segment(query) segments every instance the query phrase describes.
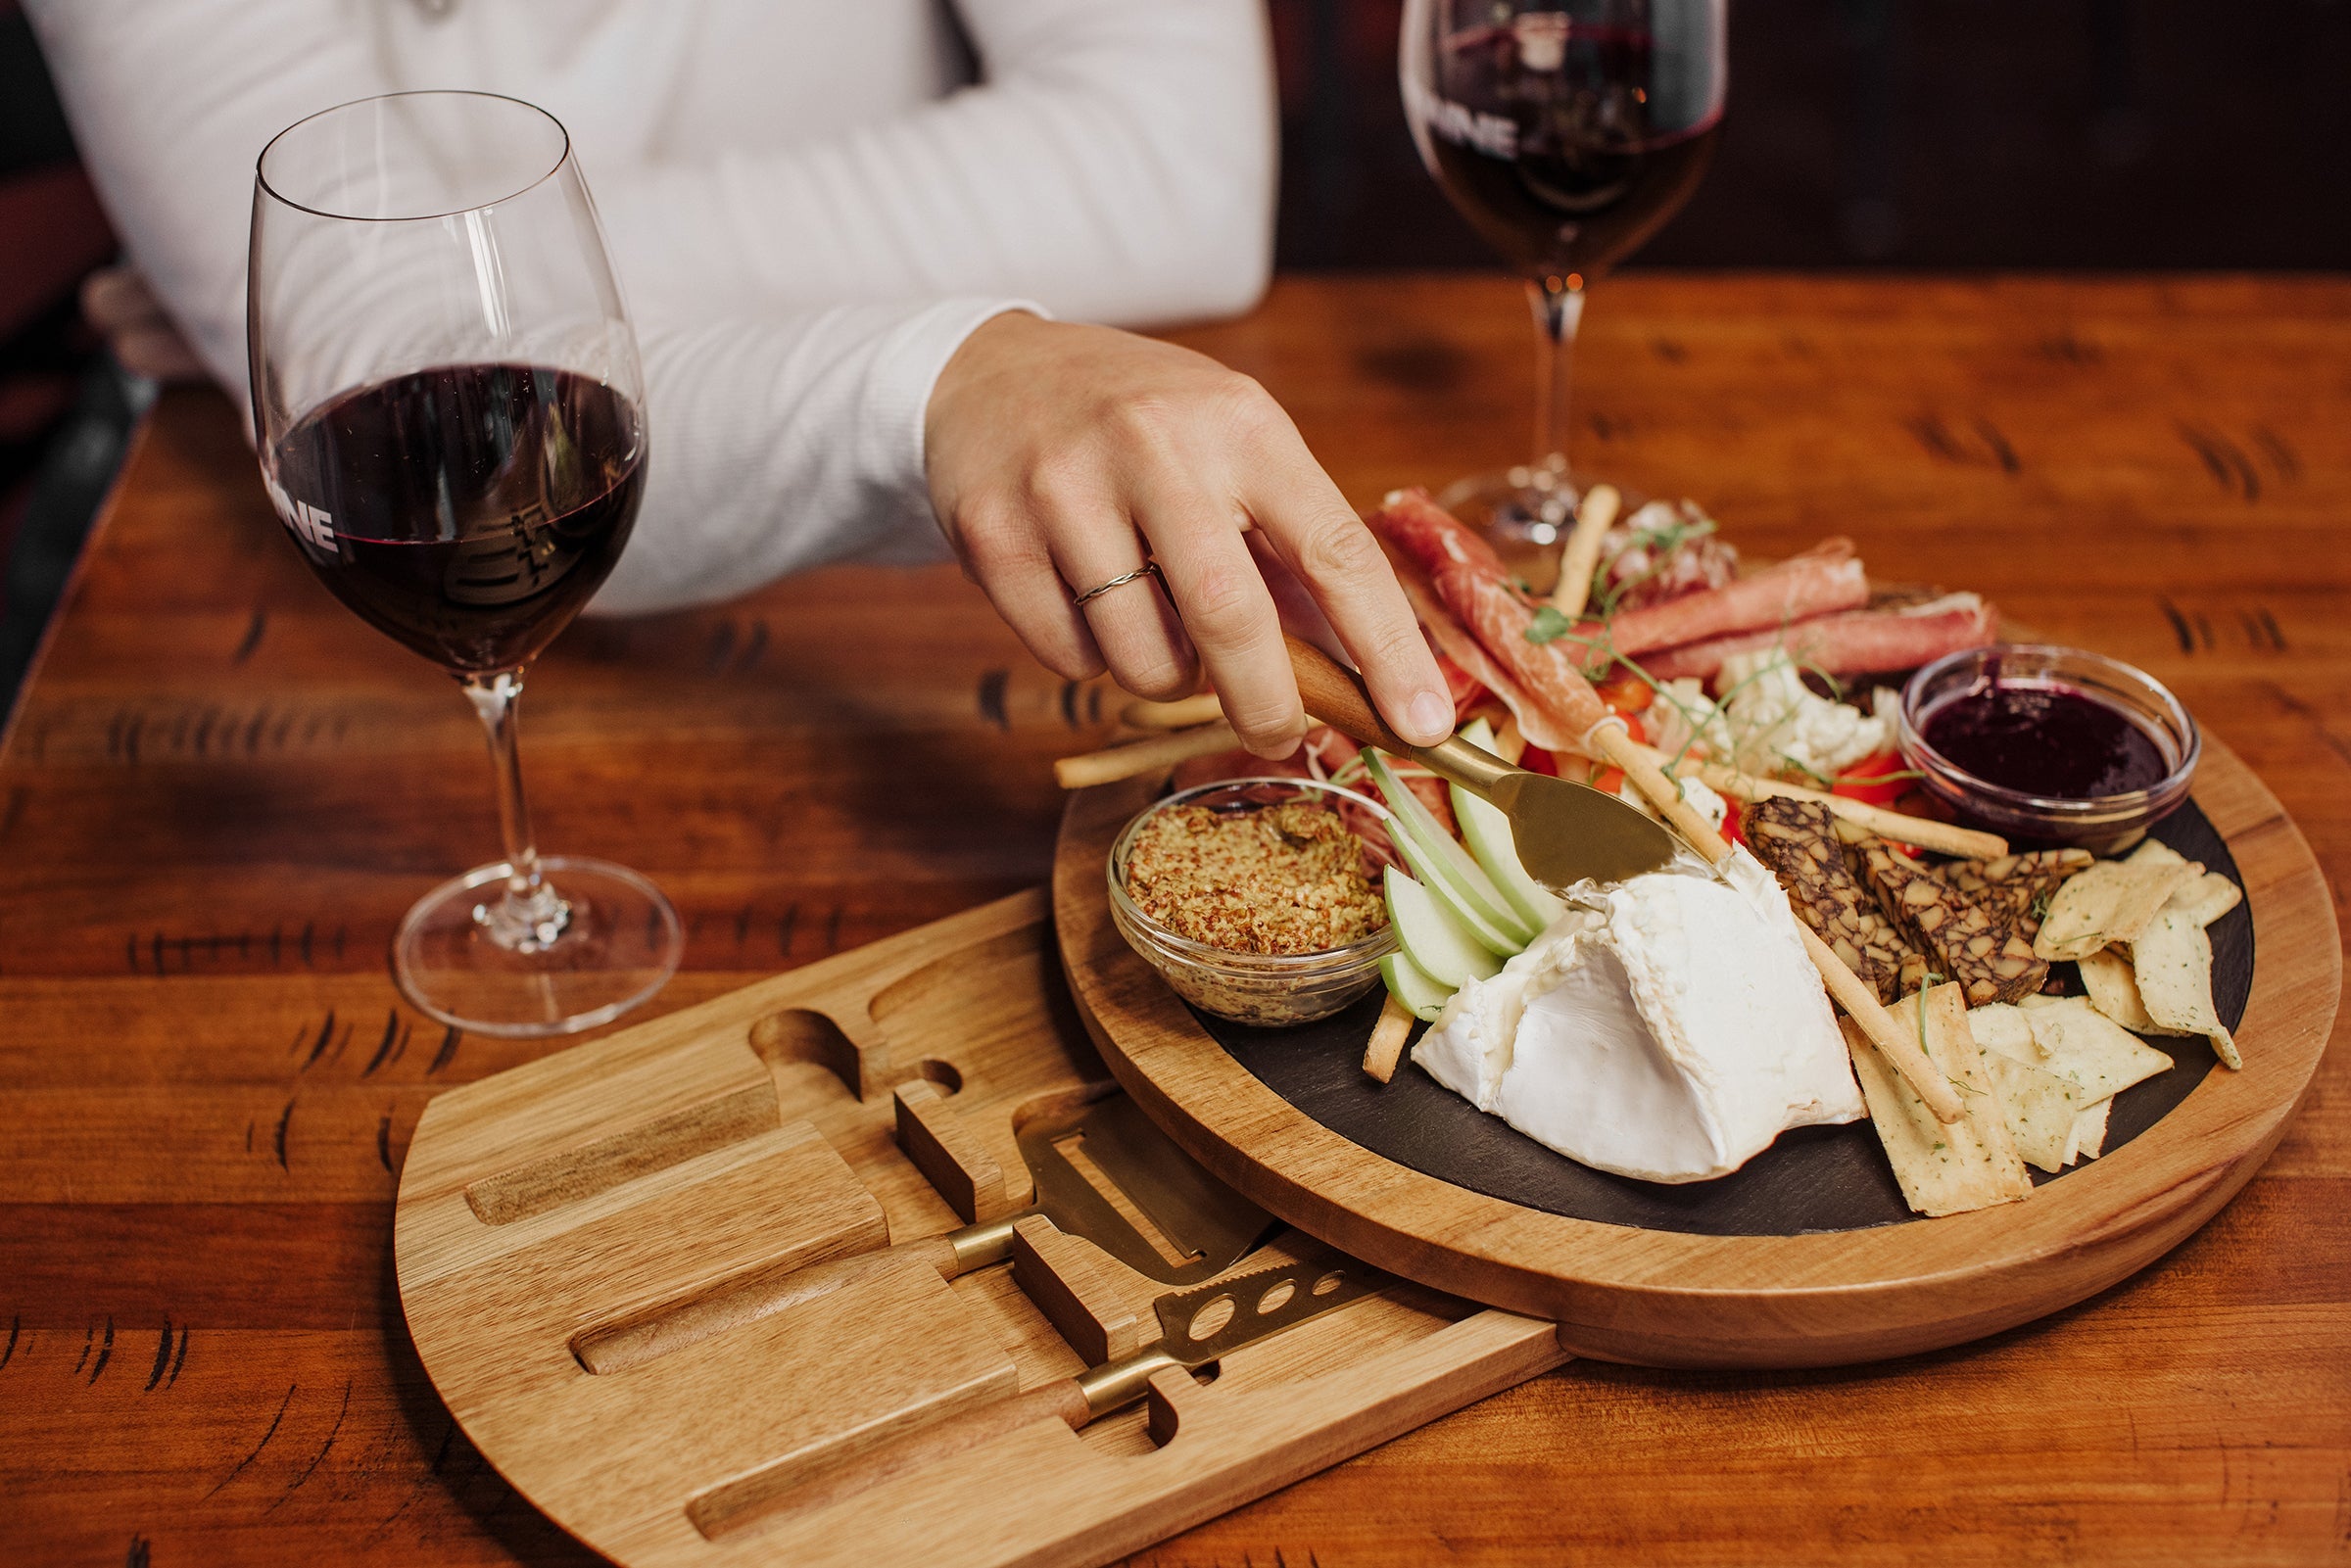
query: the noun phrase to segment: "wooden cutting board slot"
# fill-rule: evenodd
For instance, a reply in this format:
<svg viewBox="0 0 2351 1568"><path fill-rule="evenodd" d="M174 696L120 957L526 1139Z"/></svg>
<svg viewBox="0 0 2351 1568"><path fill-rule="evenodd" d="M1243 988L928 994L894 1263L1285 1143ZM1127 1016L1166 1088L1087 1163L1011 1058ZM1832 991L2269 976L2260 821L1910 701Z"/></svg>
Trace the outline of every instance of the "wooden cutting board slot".
<svg viewBox="0 0 2351 1568"><path fill-rule="evenodd" d="M624 1183L780 1126L779 1107L772 1087L751 1087L718 1097L570 1149L512 1167L466 1186L466 1204L486 1224L507 1224L607 1191Z"/></svg>

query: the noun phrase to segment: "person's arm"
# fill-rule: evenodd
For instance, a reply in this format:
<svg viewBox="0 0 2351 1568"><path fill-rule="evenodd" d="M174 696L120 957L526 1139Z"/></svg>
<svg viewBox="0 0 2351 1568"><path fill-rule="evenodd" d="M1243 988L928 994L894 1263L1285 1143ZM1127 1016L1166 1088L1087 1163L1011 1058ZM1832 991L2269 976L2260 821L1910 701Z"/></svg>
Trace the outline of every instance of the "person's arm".
<svg viewBox="0 0 2351 1568"><path fill-rule="evenodd" d="M982 83L888 119L790 148L590 168L632 297L664 312L756 313L778 308L966 295L1018 295L1038 300L1057 315L1126 326L1240 311L1261 296L1271 269L1277 130L1270 45L1259 0L956 0L981 60Z"/></svg>

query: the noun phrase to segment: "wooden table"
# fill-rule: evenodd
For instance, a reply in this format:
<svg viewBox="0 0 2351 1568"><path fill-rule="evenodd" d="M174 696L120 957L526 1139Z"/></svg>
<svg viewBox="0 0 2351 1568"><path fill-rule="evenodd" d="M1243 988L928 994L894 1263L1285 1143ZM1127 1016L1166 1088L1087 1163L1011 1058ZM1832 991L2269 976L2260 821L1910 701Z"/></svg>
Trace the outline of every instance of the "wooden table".
<svg viewBox="0 0 2351 1568"><path fill-rule="evenodd" d="M0 1561L83 1563L578 1561L585 1554L513 1495L455 1429L408 1347L390 1271L390 1205L408 1131L432 1094L555 1049L445 1032L396 1001L384 956L399 912L436 879L496 853L492 801L473 721L445 683L330 601L280 537L226 404L184 391L154 413L0 758ZM1881 575L1976 587L2046 633L2139 662L2164 678L2286 801L2339 887L2351 870L2351 282L2288 280L1895 282L1646 276L1607 284L1588 320L1577 434L1582 461L1651 492L1701 497L1751 551L1779 555L1846 531ZM1842 1372L1728 1377L1576 1363L1160 1546L1155 1563L1744 1562L2026 1560L2317 1562L2351 1559L2351 1068L2338 1048L2267 1170L2207 1230L2142 1276L2049 1321L1942 1355ZM1118 694L1041 673L953 572L828 571L709 611L572 631L534 675L525 751L546 846L618 857L659 879L691 927L687 968L656 1004L668 1009L1043 879L1059 807L1046 760L1106 738ZM1179 336L1267 381L1354 499L1517 457L1528 396L1524 311L1506 281L1441 276L1284 281L1254 317Z"/></svg>

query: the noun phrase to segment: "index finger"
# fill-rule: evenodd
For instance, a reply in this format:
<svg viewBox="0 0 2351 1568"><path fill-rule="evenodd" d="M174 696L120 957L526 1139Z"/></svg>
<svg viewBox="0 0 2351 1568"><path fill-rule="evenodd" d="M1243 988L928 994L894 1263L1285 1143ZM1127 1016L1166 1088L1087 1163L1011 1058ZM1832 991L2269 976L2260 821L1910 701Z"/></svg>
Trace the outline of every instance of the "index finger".
<svg viewBox="0 0 2351 1568"><path fill-rule="evenodd" d="M1424 746L1451 736L1456 715L1451 695L1389 561L1374 537L1311 455L1284 415L1280 427L1262 443L1259 460L1248 469L1243 502L1270 544L1312 594L1361 672L1377 708L1400 736Z"/></svg>

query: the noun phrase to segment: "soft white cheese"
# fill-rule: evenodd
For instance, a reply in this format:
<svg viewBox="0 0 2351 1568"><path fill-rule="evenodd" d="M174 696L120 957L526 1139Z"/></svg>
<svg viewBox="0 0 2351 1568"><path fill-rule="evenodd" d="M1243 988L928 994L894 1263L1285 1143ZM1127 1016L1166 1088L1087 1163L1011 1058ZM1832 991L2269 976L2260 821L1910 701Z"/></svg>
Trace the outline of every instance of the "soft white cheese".
<svg viewBox="0 0 2351 1568"><path fill-rule="evenodd" d="M1766 774L1803 773L1824 781L1833 778L1863 759L1895 746L1897 698L1882 688L1871 712L1819 695L1804 686L1800 671L1783 650L1727 657L1716 682L1723 694L1716 722L1706 728L1707 738L1721 750L1726 743L1738 766L1748 771Z"/></svg>
<svg viewBox="0 0 2351 1568"><path fill-rule="evenodd" d="M1695 776L1685 775L1678 780L1680 793L1684 802L1694 808L1710 827L1720 830L1728 814L1728 803L1720 794ZM1628 778L1619 784L1618 797L1655 819L1662 821L1661 814Z"/></svg>
<svg viewBox="0 0 2351 1568"><path fill-rule="evenodd" d="M1768 872L1740 849L1719 879L1688 864L1608 886L1572 889L1574 909L1490 978L1463 986L1415 1050L1415 1060L1442 1083L1542 1143L1594 1167L1660 1183L1702 1180L1734 1171L1790 1126L1852 1120L1865 1114L1844 1044L1784 895Z"/></svg>

